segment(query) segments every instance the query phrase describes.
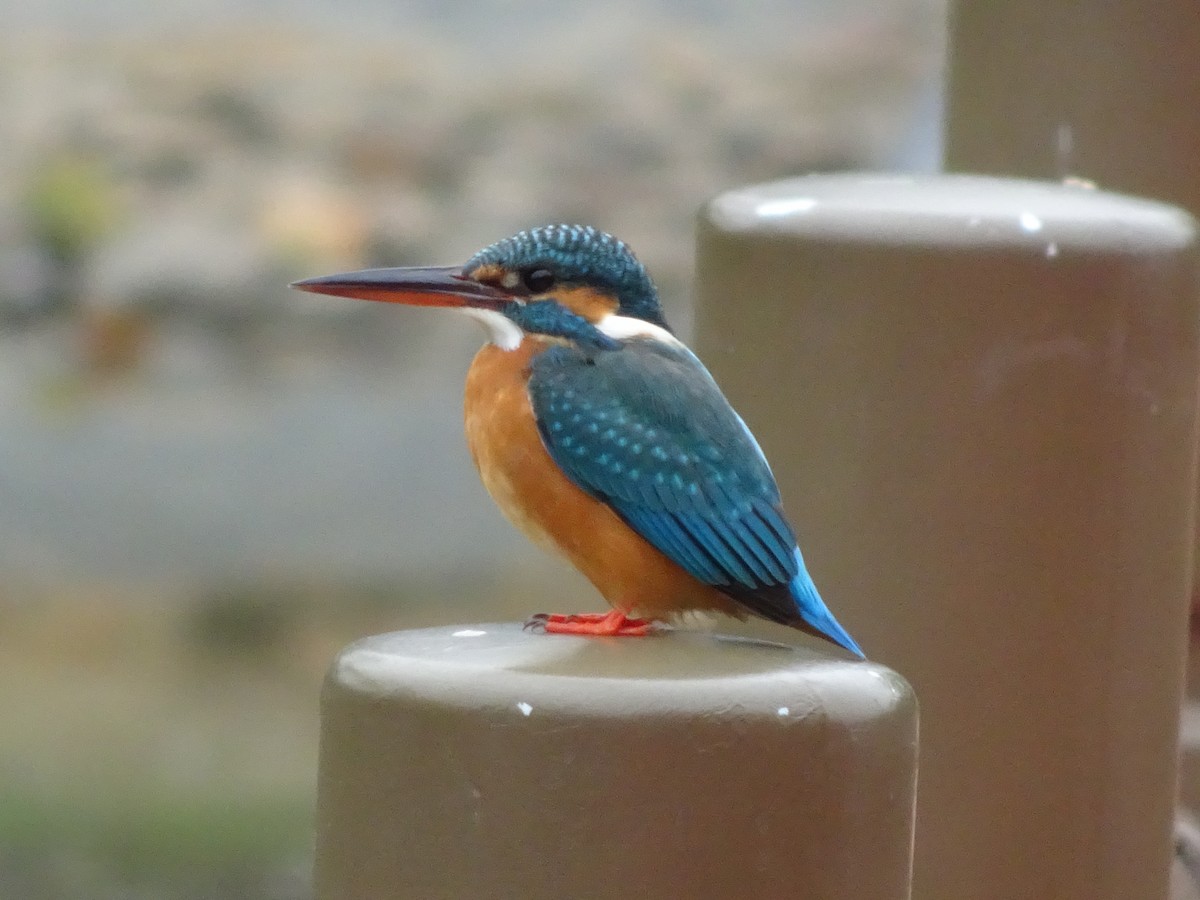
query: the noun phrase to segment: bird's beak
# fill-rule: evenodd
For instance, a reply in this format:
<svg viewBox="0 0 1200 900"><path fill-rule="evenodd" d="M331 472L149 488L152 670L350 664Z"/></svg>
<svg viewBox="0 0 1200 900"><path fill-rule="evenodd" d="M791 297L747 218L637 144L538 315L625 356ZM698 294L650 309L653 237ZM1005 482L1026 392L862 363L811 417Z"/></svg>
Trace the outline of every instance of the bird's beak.
<svg viewBox="0 0 1200 900"><path fill-rule="evenodd" d="M467 277L459 267L413 267L368 269L292 282L291 287L304 291L342 297L424 306L498 309L510 300L509 296L499 289Z"/></svg>

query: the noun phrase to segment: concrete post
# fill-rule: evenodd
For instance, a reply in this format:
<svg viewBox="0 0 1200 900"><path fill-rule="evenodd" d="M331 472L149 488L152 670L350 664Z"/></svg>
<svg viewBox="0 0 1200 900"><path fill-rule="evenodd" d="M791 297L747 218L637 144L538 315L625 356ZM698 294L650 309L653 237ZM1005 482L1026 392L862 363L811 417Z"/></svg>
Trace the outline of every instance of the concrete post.
<svg viewBox="0 0 1200 900"><path fill-rule="evenodd" d="M775 644L678 632L641 639L604 639L533 635L512 624L408 631L368 638L345 650L331 671L323 697L316 858L316 894L324 900L637 898L647 900L702 898L845 900L902 900L909 897L916 744L916 704L908 684L879 664L847 662Z"/></svg>
<svg viewBox="0 0 1200 900"><path fill-rule="evenodd" d="M1006 0L1002 3L962 2L955 4L951 16L948 107L945 155L948 170L1055 179L1074 176L1095 180L1103 188L1164 200L1200 215L1200 166L1195 162L1200 141L1200 12L1194 0L1139 0L1093 5L1064 0Z"/></svg>
<svg viewBox="0 0 1200 900"><path fill-rule="evenodd" d="M957 3L952 16L945 157L949 170L1056 179L1072 176L1093 180L1105 189L1136 194L1178 205L1200 216L1200 8L1194 0L1140 0L1093 5L1061 0L1006 0L1002 3ZM1195 553L1194 603L1200 608L1200 554Z"/></svg>
<svg viewBox="0 0 1200 900"><path fill-rule="evenodd" d="M925 900L1151 900L1167 896L1192 532L1200 278L1195 223L1166 205L1062 185L970 177L810 177L731 192L714 200L700 217L696 346L771 457L816 582L868 654L908 676L922 702L922 753L913 895Z"/></svg>

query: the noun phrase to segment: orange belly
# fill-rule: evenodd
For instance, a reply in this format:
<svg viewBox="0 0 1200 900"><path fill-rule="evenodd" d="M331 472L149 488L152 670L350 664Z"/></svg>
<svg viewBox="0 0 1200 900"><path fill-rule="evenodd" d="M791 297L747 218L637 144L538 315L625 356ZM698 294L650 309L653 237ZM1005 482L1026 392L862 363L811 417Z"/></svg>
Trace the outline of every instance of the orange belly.
<svg viewBox="0 0 1200 900"><path fill-rule="evenodd" d="M484 484L505 515L534 542L562 554L588 578L612 606L625 612L652 618L667 618L687 610L715 610L743 618L740 608L717 590L698 581L634 532L608 506L585 493L564 475L545 449L537 429L526 386L530 360L547 345L527 336L517 350L505 351L489 344L478 353L468 373L465 396L466 435L469 447Z"/></svg>

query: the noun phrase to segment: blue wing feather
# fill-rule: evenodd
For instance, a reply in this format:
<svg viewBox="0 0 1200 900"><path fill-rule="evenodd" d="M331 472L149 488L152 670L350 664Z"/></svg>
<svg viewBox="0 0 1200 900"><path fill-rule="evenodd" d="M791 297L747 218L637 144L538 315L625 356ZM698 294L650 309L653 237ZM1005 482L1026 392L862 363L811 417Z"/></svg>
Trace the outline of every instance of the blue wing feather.
<svg viewBox="0 0 1200 900"><path fill-rule="evenodd" d="M571 481L609 506L651 544L703 583L714 586L759 616L819 633L862 655L823 604L804 567L792 530L782 513L778 488L759 446L698 359L684 347L633 338L616 351L595 351L567 345L551 347L533 360L528 387L531 401L545 447Z"/></svg>
<svg viewBox="0 0 1200 900"><path fill-rule="evenodd" d="M569 347L554 347L535 359L529 384L530 396L548 452L576 484L611 505L639 533L699 579L711 584L734 582L750 586L763 583L761 564L740 542L736 523L754 510L753 500L778 505L778 491L764 459L702 366L687 350L644 341L629 341L621 351L591 354ZM794 543L789 530L782 536L768 527L768 553L786 572Z"/></svg>

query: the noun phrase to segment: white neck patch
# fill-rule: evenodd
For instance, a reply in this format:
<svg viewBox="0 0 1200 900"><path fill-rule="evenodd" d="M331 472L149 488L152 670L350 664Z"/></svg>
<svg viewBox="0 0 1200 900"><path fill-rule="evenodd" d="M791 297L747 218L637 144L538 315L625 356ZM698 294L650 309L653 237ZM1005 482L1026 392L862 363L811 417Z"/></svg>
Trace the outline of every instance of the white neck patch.
<svg viewBox="0 0 1200 900"><path fill-rule="evenodd" d="M614 339L621 340L638 337L643 337L672 345L683 346L682 342L664 328L641 319L611 314L599 320L596 326L601 332Z"/></svg>
<svg viewBox="0 0 1200 900"><path fill-rule="evenodd" d="M686 349L685 345L667 330L659 326L637 318L610 314L598 321L595 326L604 334L614 339L646 338ZM502 350L511 351L519 348L526 334L510 319L497 311L472 307L463 307L458 310L483 325L487 333L488 341Z"/></svg>
<svg viewBox="0 0 1200 900"><path fill-rule="evenodd" d="M461 307L460 311L482 324L487 332L489 342L493 344L502 350L509 351L515 350L520 346L525 335L523 331L510 319L497 311L473 307Z"/></svg>

